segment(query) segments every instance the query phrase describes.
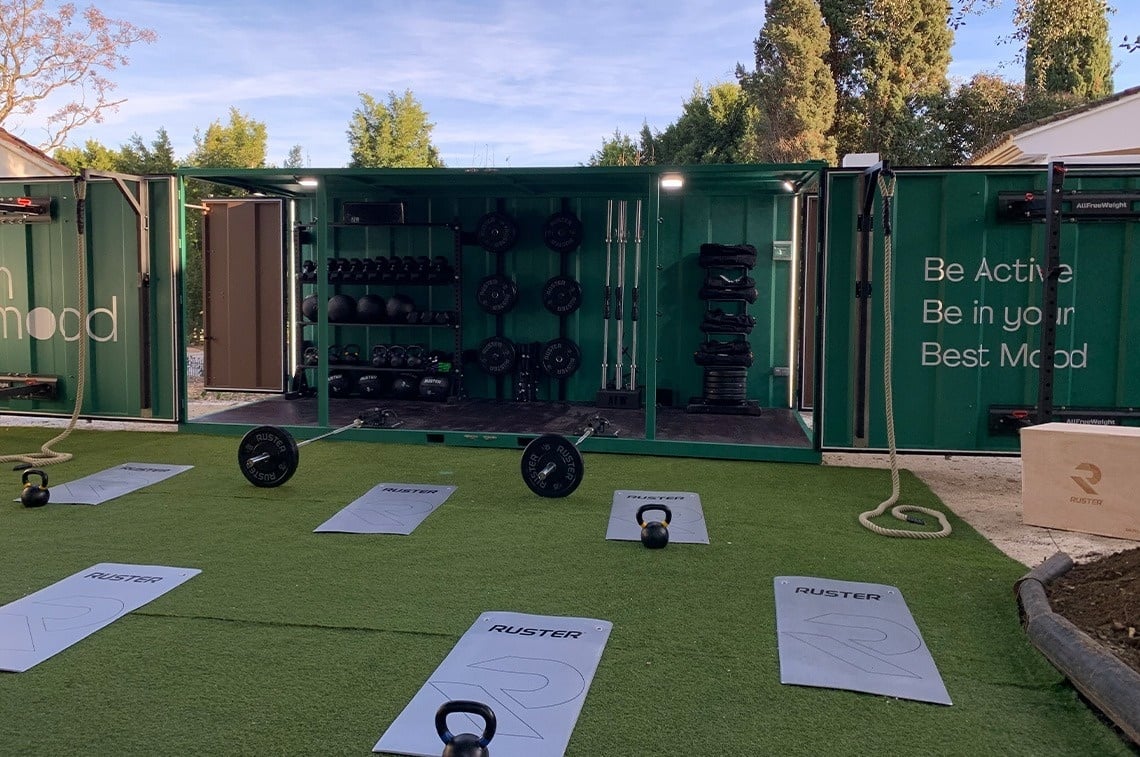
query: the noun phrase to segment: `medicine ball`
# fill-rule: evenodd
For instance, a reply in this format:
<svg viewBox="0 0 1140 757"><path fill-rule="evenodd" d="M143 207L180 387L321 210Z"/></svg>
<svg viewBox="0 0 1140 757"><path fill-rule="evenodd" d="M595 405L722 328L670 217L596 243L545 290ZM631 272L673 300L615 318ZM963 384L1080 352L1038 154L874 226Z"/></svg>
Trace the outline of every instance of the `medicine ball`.
<svg viewBox="0 0 1140 757"><path fill-rule="evenodd" d="M302 301L301 306L301 312L304 319L313 322L317 321L318 317L318 299L316 294L306 296Z"/></svg>
<svg viewBox="0 0 1140 757"><path fill-rule="evenodd" d="M421 397L425 399L438 401L445 400L450 393L451 385L451 381L450 377L444 374L429 375L423 376L420 380L418 390Z"/></svg>
<svg viewBox="0 0 1140 757"><path fill-rule="evenodd" d="M359 394L364 397L376 397L383 393L385 386L383 377L375 373L367 373L359 377L356 388Z"/></svg>
<svg viewBox="0 0 1140 757"><path fill-rule="evenodd" d="M388 298L386 305L386 312L389 321L398 323L406 321L407 315L415 309L414 301L408 296L401 293L397 293Z"/></svg>
<svg viewBox="0 0 1140 757"><path fill-rule="evenodd" d="M352 390L352 380L350 376L344 373L337 372L335 373L330 373L328 377L328 391L330 396L337 397L347 396Z"/></svg>
<svg viewBox="0 0 1140 757"><path fill-rule="evenodd" d="M394 379L392 386L393 395L399 398L409 398L414 397L417 391L419 381L418 377L401 374Z"/></svg>
<svg viewBox="0 0 1140 757"><path fill-rule="evenodd" d="M364 323L380 323L384 321L386 314L386 303L385 299L375 294L366 294L357 299L357 320Z"/></svg>
<svg viewBox="0 0 1140 757"><path fill-rule="evenodd" d="M357 306L355 299L349 295L341 294L335 294L329 300L327 306L328 318L330 322L341 323L352 322L355 317Z"/></svg>

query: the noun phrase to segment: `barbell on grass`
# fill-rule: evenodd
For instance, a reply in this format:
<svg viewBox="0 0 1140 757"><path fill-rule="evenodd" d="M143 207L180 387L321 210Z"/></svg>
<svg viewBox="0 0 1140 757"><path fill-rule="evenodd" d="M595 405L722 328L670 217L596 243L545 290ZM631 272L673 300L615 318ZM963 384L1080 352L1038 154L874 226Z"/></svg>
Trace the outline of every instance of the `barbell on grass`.
<svg viewBox="0 0 1140 757"><path fill-rule="evenodd" d="M541 435L528 443L524 449L521 464L521 471L524 482L534 493L544 497L555 498L569 496L580 484L584 475L584 462L578 446L586 439L604 430L609 421L597 415L588 422L579 438L573 441L562 435L550 433Z"/></svg>
<svg viewBox="0 0 1140 757"><path fill-rule="evenodd" d="M241 472L249 482L258 487L268 488L280 486L289 480L297 470L299 463L299 448L310 443L350 430L370 425L374 427L396 428L402 423L392 409L373 408L346 425L299 443L288 430L279 426L263 425L251 429L242 437L238 450L238 461Z"/></svg>

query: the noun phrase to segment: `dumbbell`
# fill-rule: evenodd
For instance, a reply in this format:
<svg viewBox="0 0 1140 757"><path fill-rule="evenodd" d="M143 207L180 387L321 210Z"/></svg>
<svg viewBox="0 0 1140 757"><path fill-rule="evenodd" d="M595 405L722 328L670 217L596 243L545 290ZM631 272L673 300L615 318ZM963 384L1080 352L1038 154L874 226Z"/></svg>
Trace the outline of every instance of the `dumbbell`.
<svg viewBox="0 0 1140 757"><path fill-rule="evenodd" d="M372 408L367 414L356 418L349 424L313 438L298 442L286 428L266 425L253 428L244 435L239 445L238 461L241 472L249 482L258 487L268 488L280 486L291 478L299 465L299 448L310 443L353 429L361 428L367 423L386 428L395 428L402 424L393 409Z"/></svg>
<svg viewBox="0 0 1140 757"><path fill-rule="evenodd" d="M520 467L524 482L537 495L550 498L566 497L580 485L584 475L584 464L579 445L589 437L604 430L609 421L597 415L587 423L581 435L575 442L560 434L544 434L531 441L524 449Z"/></svg>

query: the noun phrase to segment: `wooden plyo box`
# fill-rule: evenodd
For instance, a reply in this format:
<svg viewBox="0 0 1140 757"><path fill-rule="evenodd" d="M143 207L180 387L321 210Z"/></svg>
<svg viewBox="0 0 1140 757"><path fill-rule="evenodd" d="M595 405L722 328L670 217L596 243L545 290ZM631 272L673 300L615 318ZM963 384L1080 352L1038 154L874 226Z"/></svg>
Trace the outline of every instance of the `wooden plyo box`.
<svg viewBox="0 0 1140 757"><path fill-rule="evenodd" d="M1023 520L1027 524L1135 540L1140 540L1140 428L1055 422L1021 428L1022 486Z"/></svg>

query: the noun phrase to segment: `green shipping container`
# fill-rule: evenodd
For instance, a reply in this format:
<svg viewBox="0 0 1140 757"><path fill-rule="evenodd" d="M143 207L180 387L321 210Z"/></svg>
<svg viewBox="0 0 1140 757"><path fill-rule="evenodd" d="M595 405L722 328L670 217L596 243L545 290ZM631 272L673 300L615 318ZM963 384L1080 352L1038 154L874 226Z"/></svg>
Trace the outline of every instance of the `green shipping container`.
<svg viewBox="0 0 1140 757"><path fill-rule="evenodd" d="M1047 172L1044 168L898 169L892 211L893 307L888 315L884 306L884 256L881 196L874 200L867 339L860 343L858 326L860 237L856 222L864 208L864 172L834 171L827 173L823 264L825 268L821 427L824 448L887 447L882 370L885 338L889 332L893 348L894 419L898 449L977 452L1018 450L1017 421L1001 408L1027 410L1037 403L1042 323L1045 318L1056 320L1053 393L1057 409L1085 409L1088 422L1126 422L1140 404L1140 352L1131 347L1140 335L1140 270L1138 266L1137 201L1140 173L1135 167L1069 167L1063 191L1116 198L1127 218L1065 212L1060 234L1060 267L1057 278L1058 308L1042 313L1043 284L1047 273L1045 222L1003 216L998 209L1031 193L1039 199L1045 196ZM866 370L861 373L859 355L864 349Z"/></svg>

